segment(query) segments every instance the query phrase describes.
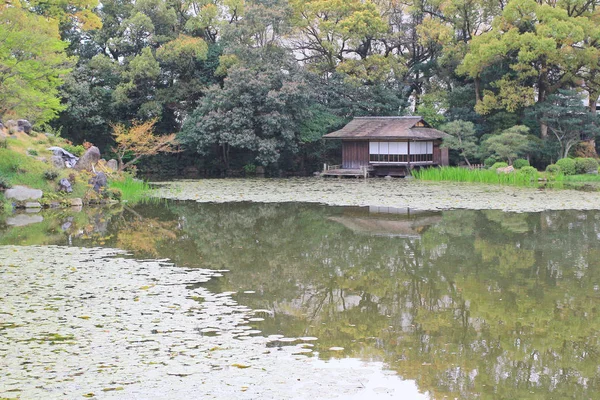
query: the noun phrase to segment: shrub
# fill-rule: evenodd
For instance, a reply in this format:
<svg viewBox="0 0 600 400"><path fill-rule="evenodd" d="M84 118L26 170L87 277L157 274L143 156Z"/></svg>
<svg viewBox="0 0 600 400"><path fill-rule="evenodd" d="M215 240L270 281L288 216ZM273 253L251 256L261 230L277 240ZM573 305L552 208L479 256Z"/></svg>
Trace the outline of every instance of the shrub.
<svg viewBox="0 0 600 400"><path fill-rule="evenodd" d="M250 175L256 173L256 165L252 164L247 164L243 166L243 170L246 175Z"/></svg>
<svg viewBox="0 0 600 400"><path fill-rule="evenodd" d="M529 166L523 166L519 171L519 173L526 176L530 178L530 180L537 180L538 174L538 172L536 168Z"/></svg>
<svg viewBox="0 0 600 400"><path fill-rule="evenodd" d="M59 175L58 171L54 170L46 170L48 171L44 171L43 175L45 179L51 181L55 180L58 176Z"/></svg>
<svg viewBox="0 0 600 400"><path fill-rule="evenodd" d="M12 186L8 180L8 179L2 176L0 176L0 190L10 189Z"/></svg>
<svg viewBox="0 0 600 400"><path fill-rule="evenodd" d="M521 168L530 166L530 164L528 160L524 159L516 159L513 163L513 167L516 169L521 169Z"/></svg>
<svg viewBox="0 0 600 400"><path fill-rule="evenodd" d="M7 149L8 147L8 141L5 139L0 139L0 148L2 148Z"/></svg>
<svg viewBox="0 0 600 400"><path fill-rule="evenodd" d="M37 150L33 149L28 149L27 152L28 155L33 156L38 156L38 154Z"/></svg>
<svg viewBox="0 0 600 400"><path fill-rule="evenodd" d="M546 172L549 174L555 175L560 173L561 171L560 167L558 165L554 164L549 164L546 168Z"/></svg>
<svg viewBox="0 0 600 400"><path fill-rule="evenodd" d="M110 188L105 191L107 193L108 197L108 198L119 201L122 199L123 194L121 190L117 188Z"/></svg>
<svg viewBox="0 0 600 400"><path fill-rule="evenodd" d="M493 156L490 156L484 160L484 166L488 168L490 168L497 162L497 158Z"/></svg>
<svg viewBox="0 0 600 400"><path fill-rule="evenodd" d="M70 144L63 145L63 149L69 152L78 157L80 157L84 153L86 149L83 145L79 145L75 146Z"/></svg>
<svg viewBox="0 0 600 400"><path fill-rule="evenodd" d="M575 165L576 173L578 174L597 173L599 165L597 160L592 158L575 158Z"/></svg>
<svg viewBox="0 0 600 400"><path fill-rule="evenodd" d="M509 165L505 162L497 162L493 164L491 168L493 170L497 170L499 168L504 168L508 166Z"/></svg>
<svg viewBox="0 0 600 400"><path fill-rule="evenodd" d="M560 167L561 172L565 175L572 175L576 174L576 169L575 160L568 158L562 158L564 159L559 159L556 163L557 166Z"/></svg>

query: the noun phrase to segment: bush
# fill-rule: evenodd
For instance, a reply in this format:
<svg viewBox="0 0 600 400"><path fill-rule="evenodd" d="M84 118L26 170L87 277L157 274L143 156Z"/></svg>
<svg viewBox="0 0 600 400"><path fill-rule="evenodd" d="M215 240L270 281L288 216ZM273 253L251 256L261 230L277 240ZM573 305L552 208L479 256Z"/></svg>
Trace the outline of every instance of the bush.
<svg viewBox="0 0 600 400"><path fill-rule="evenodd" d="M119 201L122 199L123 194L121 190L117 188L110 188L105 191L107 193L108 197L108 198Z"/></svg>
<svg viewBox="0 0 600 400"><path fill-rule="evenodd" d="M8 179L2 176L0 176L0 190L10 189L12 186L8 180Z"/></svg>
<svg viewBox="0 0 600 400"><path fill-rule="evenodd" d="M504 168L508 166L509 165L505 162L497 162L493 164L491 168L493 170L497 170L499 168Z"/></svg>
<svg viewBox="0 0 600 400"><path fill-rule="evenodd" d="M516 169L520 169L524 167L529 167L530 165L529 161L525 159L516 159L513 163L513 167Z"/></svg>
<svg viewBox="0 0 600 400"><path fill-rule="evenodd" d="M562 158L564 159L559 159L556 163L556 164L560 169L561 172L565 175L572 175L576 174L576 167L575 160L568 158Z"/></svg>
<svg viewBox="0 0 600 400"><path fill-rule="evenodd" d="M597 173L598 171L599 164L597 160L593 158L575 158L575 165L576 173L578 174Z"/></svg>
<svg viewBox="0 0 600 400"><path fill-rule="evenodd" d="M490 156L484 160L484 166L488 168L490 168L497 162L497 158L493 156Z"/></svg>
<svg viewBox="0 0 600 400"><path fill-rule="evenodd" d="M28 149L27 152L28 155L33 156L38 156L38 154L37 150L33 149Z"/></svg>
<svg viewBox="0 0 600 400"><path fill-rule="evenodd" d="M538 174L538 172L536 168L529 166L523 166L519 171L519 173L528 177L532 180L537 180Z"/></svg>
<svg viewBox="0 0 600 400"><path fill-rule="evenodd" d="M560 173L561 171L560 167L558 165L554 164L549 164L546 168L546 172L549 174L555 175Z"/></svg>
<svg viewBox="0 0 600 400"><path fill-rule="evenodd" d="M46 170L48 171L44 171L43 175L45 179L51 181L55 180L58 176L59 175L58 171L54 170Z"/></svg>
<svg viewBox="0 0 600 400"><path fill-rule="evenodd" d="M79 145L75 146L70 144L63 145L63 149L69 152L78 157L82 156L86 150L83 145Z"/></svg>
<svg viewBox="0 0 600 400"><path fill-rule="evenodd" d="M7 149L8 147L8 143L6 139L0 139L0 148L2 148Z"/></svg>

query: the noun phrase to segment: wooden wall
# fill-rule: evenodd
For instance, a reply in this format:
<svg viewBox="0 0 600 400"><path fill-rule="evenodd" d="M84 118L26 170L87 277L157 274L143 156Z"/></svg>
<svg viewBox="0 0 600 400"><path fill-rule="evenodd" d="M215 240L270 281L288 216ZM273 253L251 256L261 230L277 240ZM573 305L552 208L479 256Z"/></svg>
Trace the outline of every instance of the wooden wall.
<svg viewBox="0 0 600 400"><path fill-rule="evenodd" d="M369 146L368 141L342 141L342 168L357 169L369 165Z"/></svg>

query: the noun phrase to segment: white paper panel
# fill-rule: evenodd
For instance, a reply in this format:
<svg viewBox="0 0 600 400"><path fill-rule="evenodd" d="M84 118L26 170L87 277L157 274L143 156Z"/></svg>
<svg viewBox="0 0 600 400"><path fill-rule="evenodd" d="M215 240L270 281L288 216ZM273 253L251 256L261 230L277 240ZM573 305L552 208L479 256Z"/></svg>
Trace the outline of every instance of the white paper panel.
<svg viewBox="0 0 600 400"><path fill-rule="evenodd" d="M379 154L379 142L370 142L369 145L370 150L370 154Z"/></svg>
<svg viewBox="0 0 600 400"><path fill-rule="evenodd" d="M400 147L400 143L398 142L390 142L389 145L389 154L401 154L399 153Z"/></svg>
<svg viewBox="0 0 600 400"><path fill-rule="evenodd" d="M403 154L404 155L408 154L408 143L406 142L400 142L400 149L399 154Z"/></svg>
<svg viewBox="0 0 600 400"><path fill-rule="evenodd" d="M426 154L433 154L433 142L427 142L427 150Z"/></svg>
<svg viewBox="0 0 600 400"><path fill-rule="evenodd" d="M387 142L379 142L379 154L389 154L389 143Z"/></svg>

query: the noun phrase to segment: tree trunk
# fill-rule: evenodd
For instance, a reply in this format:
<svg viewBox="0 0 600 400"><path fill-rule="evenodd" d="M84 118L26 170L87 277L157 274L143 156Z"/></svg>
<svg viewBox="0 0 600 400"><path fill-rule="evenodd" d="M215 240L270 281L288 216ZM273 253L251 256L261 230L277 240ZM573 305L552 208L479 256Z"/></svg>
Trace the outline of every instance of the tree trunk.
<svg viewBox="0 0 600 400"><path fill-rule="evenodd" d="M479 104L481 100L480 85L481 82L479 77L476 77L474 81L475 87L475 91L476 105L478 105Z"/></svg>

